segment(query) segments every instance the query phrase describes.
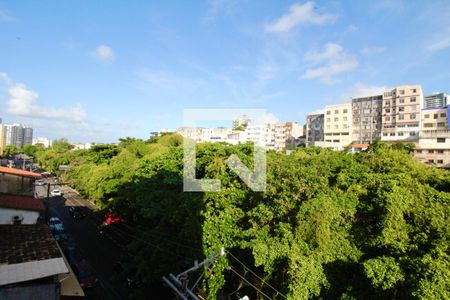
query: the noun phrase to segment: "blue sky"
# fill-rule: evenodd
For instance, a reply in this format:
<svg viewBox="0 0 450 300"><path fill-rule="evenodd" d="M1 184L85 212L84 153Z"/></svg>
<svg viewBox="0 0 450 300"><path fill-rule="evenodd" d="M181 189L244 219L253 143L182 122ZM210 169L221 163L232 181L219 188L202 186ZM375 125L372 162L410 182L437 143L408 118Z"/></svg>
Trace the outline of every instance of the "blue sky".
<svg viewBox="0 0 450 300"><path fill-rule="evenodd" d="M332 1L300 2L290 1L212 0L205 1L0 1L0 116L5 124L19 122L34 126L36 135L51 138L66 137L73 141L114 142L120 137L131 136L147 138L150 132L164 128L175 129L182 125L183 108L264 108L279 120L304 122L306 114L317 110L328 104L346 102L353 96L361 96L388 87L404 84L421 84L425 93L439 91L450 92L450 1Z"/></svg>

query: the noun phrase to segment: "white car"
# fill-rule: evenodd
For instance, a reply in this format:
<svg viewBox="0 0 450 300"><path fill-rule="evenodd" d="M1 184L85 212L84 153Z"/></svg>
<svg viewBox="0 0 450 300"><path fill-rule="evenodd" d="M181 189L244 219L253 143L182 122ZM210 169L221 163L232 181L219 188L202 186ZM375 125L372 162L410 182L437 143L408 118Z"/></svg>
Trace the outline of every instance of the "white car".
<svg viewBox="0 0 450 300"><path fill-rule="evenodd" d="M45 181L43 179L39 179L35 181L35 185L37 186L41 186L45 184Z"/></svg>
<svg viewBox="0 0 450 300"><path fill-rule="evenodd" d="M51 196L62 196L62 194L60 190L59 189L55 189L51 191Z"/></svg>
<svg viewBox="0 0 450 300"><path fill-rule="evenodd" d="M64 227L62 221L57 217L51 217L50 219L49 217L48 223L50 230L55 231L64 231Z"/></svg>

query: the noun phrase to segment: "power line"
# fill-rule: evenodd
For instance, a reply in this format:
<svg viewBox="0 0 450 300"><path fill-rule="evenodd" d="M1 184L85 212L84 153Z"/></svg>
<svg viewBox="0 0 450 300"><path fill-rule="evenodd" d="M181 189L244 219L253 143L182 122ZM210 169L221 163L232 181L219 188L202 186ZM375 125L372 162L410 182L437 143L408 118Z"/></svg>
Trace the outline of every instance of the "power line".
<svg viewBox="0 0 450 300"><path fill-rule="evenodd" d="M231 267L230 266L230 270L237 275L243 280L246 282L256 290L260 293L266 298L270 300L271 298L266 294L260 290L254 285L250 282L244 277L239 273L236 271Z"/></svg>
<svg viewBox="0 0 450 300"><path fill-rule="evenodd" d="M264 284L268 286L274 291L278 294L282 296L283 298L287 299L287 296L286 296L280 292L275 288L260 277L253 271L248 267L241 261L236 257L228 251L225 252L228 254L239 263L247 270L255 276Z"/></svg>

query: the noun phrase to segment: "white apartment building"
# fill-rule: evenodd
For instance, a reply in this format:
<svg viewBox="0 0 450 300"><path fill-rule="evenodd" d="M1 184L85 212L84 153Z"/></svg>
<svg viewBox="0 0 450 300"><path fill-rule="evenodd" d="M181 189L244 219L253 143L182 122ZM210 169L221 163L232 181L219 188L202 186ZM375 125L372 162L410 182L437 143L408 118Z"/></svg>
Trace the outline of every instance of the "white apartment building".
<svg viewBox="0 0 450 300"><path fill-rule="evenodd" d="M246 129L248 140L254 142L258 146L262 147L268 150L275 150L275 124L267 124L255 125L249 124Z"/></svg>
<svg viewBox="0 0 450 300"><path fill-rule="evenodd" d="M386 142L409 141L413 142L418 140L420 128L420 115L423 104L423 95L421 85L412 85L410 86L400 86L383 93L382 127L381 133L381 140Z"/></svg>
<svg viewBox="0 0 450 300"><path fill-rule="evenodd" d="M421 128L419 138L414 154L416 158L427 164L434 164L439 167L450 168L450 142L449 119L450 108L446 107L441 107L439 108L426 108L421 111Z"/></svg>
<svg viewBox="0 0 450 300"><path fill-rule="evenodd" d="M47 148L51 146L51 140L48 139L44 137L41 137L37 138L33 139L33 140L32 144L34 145L39 144L43 145L46 149Z"/></svg>
<svg viewBox="0 0 450 300"><path fill-rule="evenodd" d="M325 107L324 122L324 142L316 142L315 145L321 147L333 148L335 150L342 150L352 142L352 103L344 103L346 104L329 105Z"/></svg>
<svg viewBox="0 0 450 300"><path fill-rule="evenodd" d="M286 127L284 123L276 123L274 127L274 150L277 151L281 151L285 150L286 146L287 137L286 132Z"/></svg>
<svg viewBox="0 0 450 300"><path fill-rule="evenodd" d="M199 142L201 141L202 133L202 128L194 127L179 127L176 132L184 137L189 138L195 141L195 142Z"/></svg>
<svg viewBox="0 0 450 300"><path fill-rule="evenodd" d="M203 142L210 142L227 141L228 136L231 132L231 130L227 128L223 127L218 127L216 128L205 128L201 129L201 135L200 140Z"/></svg>

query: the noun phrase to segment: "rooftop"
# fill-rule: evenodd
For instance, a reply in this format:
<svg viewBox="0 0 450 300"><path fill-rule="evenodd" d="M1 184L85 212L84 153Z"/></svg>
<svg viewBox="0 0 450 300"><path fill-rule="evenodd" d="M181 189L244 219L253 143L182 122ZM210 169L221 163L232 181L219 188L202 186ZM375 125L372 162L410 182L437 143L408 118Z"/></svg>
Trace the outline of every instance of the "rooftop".
<svg viewBox="0 0 450 300"><path fill-rule="evenodd" d="M13 168L4 167L0 166L0 173L2 173L19 176L33 178L37 179L42 178L41 174L33 172L21 170Z"/></svg>
<svg viewBox="0 0 450 300"><path fill-rule="evenodd" d="M8 284L27 281L70 272L66 266L61 252L47 225L43 224L36 224L34 225L0 225L0 235L2 238L0 245L0 286Z"/></svg>
<svg viewBox="0 0 450 300"><path fill-rule="evenodd" d="M37 211L45 211L45 207L42 200L34 198L33 196L16 195L10 194L4 194L0 193L0 207L5 208L18 209L22 210Z"/></svg>

